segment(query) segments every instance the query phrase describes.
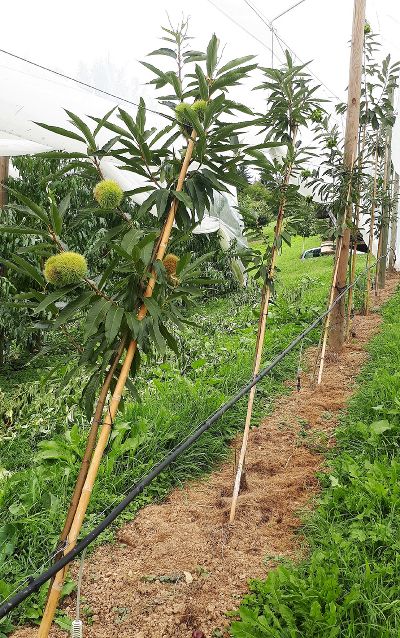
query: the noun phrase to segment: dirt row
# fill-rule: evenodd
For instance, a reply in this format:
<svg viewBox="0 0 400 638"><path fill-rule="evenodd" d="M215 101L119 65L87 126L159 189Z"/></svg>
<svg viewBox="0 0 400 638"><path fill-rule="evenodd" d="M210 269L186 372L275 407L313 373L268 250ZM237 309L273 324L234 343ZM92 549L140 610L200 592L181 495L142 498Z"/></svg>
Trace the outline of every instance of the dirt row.
<svg viewBox="0 0 400 638"><path fill-rule="evenodd" d="M356 375L366 358L364 347L379 328L380 316L372 312L368 317L356 316L354 322L354 337L346 346L340 361L328 360L322 385L315 389L310 373L303 375L301 392L293 391L277 401L275 409L250 435L245 490L240 494L236 522L230 526L228 520L233 478L233 462L228 462L209 477L176 490L162 503L144 508L132 522L123 526L118 533L116 544L99 547L86 562L82 588L86 638L181 638L222 636L228 623L226 612L237 607L251 577L262 577L284 557L299 558L305 550L301 537L296 531L300 526L299 511L311 505L318 488L316 474L323 462L323 451L332 444L337 418L354 389ZM399 282L399 276L391 276L377 304L386 300ZM37 628L22 628L13 634L14 638L31 638L37 635ZM72 617L75 611L75 602L72 596L63 606ZM310 370L315 358L315 348L306 352ZM65 633L56 627L50 634L51 638L65 637ZM234 444L240 446L240 438Z"/></svg>

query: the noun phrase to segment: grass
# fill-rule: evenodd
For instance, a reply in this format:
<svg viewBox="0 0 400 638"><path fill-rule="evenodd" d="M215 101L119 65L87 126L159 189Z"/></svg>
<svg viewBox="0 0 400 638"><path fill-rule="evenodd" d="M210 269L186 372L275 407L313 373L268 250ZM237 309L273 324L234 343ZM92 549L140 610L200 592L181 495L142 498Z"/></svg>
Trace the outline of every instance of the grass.
<svg viewBox="0 0 400 638"><path fill-rule="evenodd" d="M329 472L321 477L323 491L316 512L306 521L304 532L311 551L308 560L298 565L284 565L271 572L265 581L255 580L250 583L250 594L246 596L239 611L240 619L232 624L231 635L235 638L385 638L397 638L400 634L400 603L398 594L400 581L400 462L398 456L400 437L400 291L383 308L383 328L369 345L370 358L359 378L359 386L337 433L337 446L330 460Z"/></svg>
<svg viewBox="0 0 400 638"><path fill-rule="evenodd" d="M238 388L251 377L259 302L259 291L253 283L248 289L226 297L205 302L195 318L195 327L188 327L183 337L183 353L179 361L171 358L144 366L137 383L140 389L141 403L134 403L127 395L123 411L117 419L107 454L94 489L83 532L88 532L132 484L144 474L199 423L213 412ZM45 357L0 381L3 402L0 463L0 599L6 596L28 575L39 571L56 543L87 435L87 423L82 411L77 407L81 380L74 378L64 388L57 380L48 377L48 370L57 362L61 367L61 376L68 371L69 352L65 349L51 361ZM332 256L301 262L302 238L294 238L291 248L285 248L278 261L277 300L271 311L265 342L264 363L283 349L324 306L331 277ZM163 498L174 486L207 473L229 453L229 443L244 421L245 400L232 409L194 446L144 492L121 517L119 522L132 518L144 504ZM276 397L287 390L283 382L296 375L298 354L293 353L258 387L254 424L270 410ZM21 606L16 616L19 621L38 620L46 592L42 592ZM304 248L315 245L318 239L309 237ZM102 541L113 539L111 530L102 536ZM314 331L309 340L318 339L318 331Z"/></svg>

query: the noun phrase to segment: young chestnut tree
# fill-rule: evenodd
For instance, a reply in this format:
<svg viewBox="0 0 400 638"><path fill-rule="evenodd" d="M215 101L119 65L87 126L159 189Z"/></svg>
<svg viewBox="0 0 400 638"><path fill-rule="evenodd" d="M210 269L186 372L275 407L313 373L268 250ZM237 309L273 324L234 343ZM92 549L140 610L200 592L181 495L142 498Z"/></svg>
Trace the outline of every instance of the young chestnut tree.
<svg viewBox="0 0 400 638"><path fill-rule="evenodd" d="M270 301L273 290L277 256L283 241L290 243L290 234L284 226L284 218L286 206L299 204L298 185L291 183L291 179L298 176L305 167L305 162L312 154L311 149L302 146L299 134L302 126L306 126L317 109L320 110L321 102L315 95L318 87L314 85L310 76L304 71L305 65L298 66L294 64L289 52L286 52L286 63L281 69L263 68L265 80L258 88L266 91L267 111L261 117L266 143L284 148L281 159L269 160L260 149L254 149L249 152L257 158L262 169L263 181L272 195L276 213L276 219L273 242L267 245L264 253L255 250L250 257L252 263L249 268L262 282L262 290L256 349L253 371L254 377L259 371L260 367L267 319ZM255 394L255 385L250 391L242 445L237 468L230 517L230 522L234 520L245 457Z"/></svg>

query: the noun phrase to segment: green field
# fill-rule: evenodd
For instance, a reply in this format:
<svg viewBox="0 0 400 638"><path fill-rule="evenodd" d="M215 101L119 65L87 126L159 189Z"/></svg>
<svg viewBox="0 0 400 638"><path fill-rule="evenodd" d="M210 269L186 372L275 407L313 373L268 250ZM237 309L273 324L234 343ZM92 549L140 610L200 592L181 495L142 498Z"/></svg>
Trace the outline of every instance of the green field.
<svg viewBox="0 0 400 638"><path fill-rule="evenodd" d="M400 318L399 313L400 295L399 291L383 308L383 328L368 347L370 358L360 375L358 391L352 399L337 435L337 446L332 454L328 473L321 477L323 489L318 508L306 522L304 531L311 550L310 557L298 566L284 565L271 572L265 581L253 581L240 609L240 621L232 624L232 637L237 638L337 638L397 638L400 634L400 611L399 590L400 508L399 491L400 463L398 457L400 434Z"/></svg>
<svg viewBox="0 0 400 638"><path fill-rule="evenodd" d="M179 362L172 356L152 364L150 373L145 361L136 383L142 400L136 403L127 393L123 410L116 420L110 444L93 493L83 532L88 532L101 517L101 513L120 500L122 494L139 478L251 377L259 304L259 287L252 281L248 288L216 300L204 301L192 327L187 328L183 337L183 354ZM71 355L64 343L60 343L58 355L40 358L0 377L2 412L0 466L0 597L7 595L23 577L40 569L55 545L84 447L88 423L77 403L82 379L74 377L64 388L59 379L67 373ZM275 302L271 310L265 342L264 362L268 361L285 347L325 306L332 270L332 256L300 261L303 239L295 237L291 247L285 247L279 259ZM164 497L173 486L212 470L229 452L228 445L238 428L242 429L245 410L245 399L228 413L192 448L141 495L119 520L119 524L133 517L136 511L145 504ZM286 391L283 381L295 377L299 354L294 352L258 387L254 424L271 409L276 396ZM19 609L20 620L37 620L45 593ZM304 247L318 246L318 238L308 238ZM319 331L314 330L307 343L318 341ZM57 364L59 368L57 374L49 377L49 372ZM112 540L112 530L102 540Z"/></svg>

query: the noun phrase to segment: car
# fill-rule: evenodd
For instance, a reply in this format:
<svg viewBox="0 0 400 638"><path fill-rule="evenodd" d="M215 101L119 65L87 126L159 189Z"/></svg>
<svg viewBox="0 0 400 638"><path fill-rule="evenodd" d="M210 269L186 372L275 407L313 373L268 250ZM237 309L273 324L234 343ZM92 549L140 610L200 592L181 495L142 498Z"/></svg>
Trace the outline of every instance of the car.
<svg viewBox="0 0 400 638"><path fill-rule="evenodd" d="M302 253L301 258L302 260L321 256L321 247L318 247L314 248L308 249Z"/></svg>
<svg viewBox="0 0 400 638"><path fill-rule="evenodd" d="M314 248L308 249L302 253L301 258L302 260L312 258L334 254L334 251L328 252L323 252L320 247L316 247ZM363 250L357 250L357 255L365 255L365 251Z"/></svg>

